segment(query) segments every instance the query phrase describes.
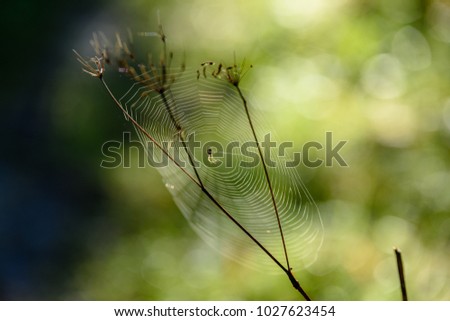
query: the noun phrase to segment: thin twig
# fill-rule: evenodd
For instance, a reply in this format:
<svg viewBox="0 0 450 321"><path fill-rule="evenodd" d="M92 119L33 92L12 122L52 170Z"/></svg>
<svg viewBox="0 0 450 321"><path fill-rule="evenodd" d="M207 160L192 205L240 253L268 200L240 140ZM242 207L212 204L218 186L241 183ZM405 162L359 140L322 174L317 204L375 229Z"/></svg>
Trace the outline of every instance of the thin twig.
<svg viewBox="0 0 450 321"><path fill-rule="evenodd" d="M289 262L287 250L283 231L279 215L278 207L276 202L274 193L269 174L267 168L257 136L251 118L248 107L247 102L240 89L238 84L234 84L235 88L236 88L241 99L242 100L247 117L258 151L264 171L265 176L271 196L271 200L273 205L276 217L278 226L280 232L282 243L284 253L288 270L292 270L291 269Z"/></svg>
<svg viewBox="0 0 450 321"><path fill-rule="evenodd" d="M201 187L203 188L204 186L202 179L201 179L197 169L195 165L194 158L188 148L184 138L180 133L180 140L187 155L189 160L189 162L196 176ZM165 106L166 110L178 132L182 133L183 129L180 124L176 120L167 100L167 99L163 91L158 94L160 95Z"/></svg>
<svg viewBox="0 0 450 321"><path fill-rule="evenodd" d="M398 269L400 283L402 295L402 300L404 301L408 301L404 273L402 258L401 252L398 248L394 247L394 252L396 256L396 260Z"/></svg>
<svg viewBox="0 0 450 321"><path fill-rule="evenodd" d="M266 164L263 155L249 111L247 102L237 83L233 84L237 91L243 103L244 108L253 136L255 142L257 147L264 171L265 176L268 186L270 193L271 199L275 213L280 234L284 253L287 266L287 269L282 268L289 278L293 286L307 301L312 301L308 295L301 286L298 280L293 276L292 270L290 266L286 244L278 209L272 185Z"/></svg>
<svg viewBox="0 0 450 321"><path fill-rule="evenodd" d="M204 184L195 165L194 158L191 152L188 148L185 139L181 133L183 133L183 129L181 125L177 120L170 106L165 94L166 90L170 91L170 87L167 87L169 89L166 89L167 74L167 70L166 63L167 59L166 38L161 24L159 22L159 35L161 40L163 44L163 55L160 63L162 76L161 78L160 89L158 92L162 100L168 114L172 122L176 129L180 134L180 140L186 153L188 157L189 162L197 178L201 188L204 189ZM169 69L170 67L170 60L169 62Z"/></svg>
<svg viewBox="0 0 450 321"><path fill-rule="evenodd" d="M140 124L133 118L112 93L109 87L104 80L103 77L100 77L101 82L107 91L110 96L118 107L119 107L126 117L126 119L130 120L134 126L135 126L153 143L181 170L197 185L202 188L202 185L188 172L171 156L169 152L164 149L162 145L157 142Z"/></svg>

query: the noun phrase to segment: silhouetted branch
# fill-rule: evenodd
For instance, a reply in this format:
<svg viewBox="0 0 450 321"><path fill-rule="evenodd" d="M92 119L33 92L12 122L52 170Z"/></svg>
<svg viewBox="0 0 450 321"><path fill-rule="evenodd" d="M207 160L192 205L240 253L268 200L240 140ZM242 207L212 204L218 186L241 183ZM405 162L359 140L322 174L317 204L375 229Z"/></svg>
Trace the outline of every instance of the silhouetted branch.
<svg viewBox="0 0 450 321"><path fill-rule="evenodd" d="M401 252L398 248L394 247L394 252L396 256L397 265L398 269L400 283L402 295L402 300L404 301L408 301L406 287L405 279L404 274L402 258Z"/></svg>

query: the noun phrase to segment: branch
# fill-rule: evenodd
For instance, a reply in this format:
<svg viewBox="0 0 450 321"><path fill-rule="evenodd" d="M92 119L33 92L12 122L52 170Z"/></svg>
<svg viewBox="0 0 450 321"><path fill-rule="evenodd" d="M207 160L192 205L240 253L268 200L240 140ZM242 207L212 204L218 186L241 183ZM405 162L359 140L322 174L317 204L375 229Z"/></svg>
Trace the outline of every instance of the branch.
<svg viewBox="0 0 450 321"><path fill-rule="evenodd" d="M406 287L405 279L404 274L402 258L401 252L398 248L394 247L394 252L396 256L397 265L398 269L400 283L402 295L402 300L404 301L408 301Z"/></svg>

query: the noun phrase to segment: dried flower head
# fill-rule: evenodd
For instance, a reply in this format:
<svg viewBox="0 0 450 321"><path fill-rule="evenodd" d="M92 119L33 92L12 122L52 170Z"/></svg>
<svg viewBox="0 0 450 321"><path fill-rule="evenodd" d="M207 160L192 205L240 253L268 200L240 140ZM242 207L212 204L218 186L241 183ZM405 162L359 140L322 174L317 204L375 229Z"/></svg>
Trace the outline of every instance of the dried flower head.
<svg viewBox="0 0 450 321"><path fill-rule="evenodd" d="M208 61L201 63L203 77L206 78L209 70L211 70L210 75L216 78L224 79L232 85L236 87L238 86L240 82L249 70L253 67L252 65L246 66L245 58L239 67L235 62L232 66L227 66L222 63L218 63L217 67L211 67L216 65L213 61ZM201 77L200 76L200 71L197 71L197 78Z"/></svg>
<svg viewBox="0 0 450 321"><path fill-rule="evenodd" d="M104 58L95 56L87 60L80 55L77 51L73 50L76 56L77 56L77 60L81 63L83 71L92 76L101 79L105 70L104 62Z"/></svg>

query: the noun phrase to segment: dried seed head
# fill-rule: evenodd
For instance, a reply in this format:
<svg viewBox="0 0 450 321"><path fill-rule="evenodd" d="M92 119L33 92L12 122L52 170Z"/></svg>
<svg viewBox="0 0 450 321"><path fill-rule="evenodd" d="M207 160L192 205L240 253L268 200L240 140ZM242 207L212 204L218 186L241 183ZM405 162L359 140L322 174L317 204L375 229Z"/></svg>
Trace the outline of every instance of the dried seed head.
<svg viewBox="0 0 450 321"><path fill-rule="evenodd" d="M123 37L118 33L115 34L113 42L110 42L103 32L93 33L92 39L90 43L95 53L95 57L86 60L77 54L77 58L82 65L84 71L92 76L101 78L104 72L104 68L105 64L112 65L120 73L128 75L132 80L141 84L147 93L154 92L163 92L169 88L176 80L179 74L185 70L184 59L180 69L175 70L172 67L173 53L166 51L166 37L160 24L157 32L142 32L137 34L145 36L158 36L162 43L162 50L158 61L154 62L150 54L148 64L137 64L135 61L135 55L133 52L133 38L129 28L127 37Z"/></svg>
<svg viewBox="0 0 450 321"><path fill-rule="evenodd" d="M96 56L90 59L89 61L84 58L74 50L73 50L76 56L77 56L77 60L81 63L83 71L92 76L101 79L105 70L104 67L104 61L103 57L98 57Z"/></svg>
<svg viewBox="0 0 450 321"><path fill-rule="evenodd" d="M227 66L221 63L218 64L217 68L211 67L215 65L215 63L211 61L208 61L201 63L203 77L207 79L207 71L212 69L211 76L217 78L224 79L228 82L234 86L238 86L243 77L245 76L249 69L253 67L252 65L246 66L245 59L240 66L234 64L231 66ZM197 79L201 78L200 77L200 72L198 69L197 74Z"/></svg>

